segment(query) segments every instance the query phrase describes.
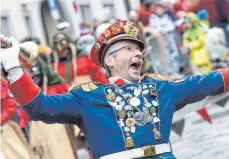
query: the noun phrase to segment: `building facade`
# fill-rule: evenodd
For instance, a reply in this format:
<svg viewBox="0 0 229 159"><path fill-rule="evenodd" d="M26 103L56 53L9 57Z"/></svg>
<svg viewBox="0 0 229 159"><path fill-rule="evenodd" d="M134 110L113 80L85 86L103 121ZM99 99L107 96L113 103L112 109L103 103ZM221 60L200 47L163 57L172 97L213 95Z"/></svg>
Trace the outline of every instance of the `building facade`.
<svg viewBox="0 0 229 159"><path fill-rule="evenodd" d="M58 23L66 21L70 23L69 35L70 35L72 39L76 39L79 35L79 26L81 22L86 22L90 23L96 19L100 21L106 20L112 18L112 17L120 19L127 19L129 10L136 9L138 8L140 4L139 0L75 0L1 0L1 34L4 34L6 36L13 36L19 41L29 36L34 36L40 38L41 43L52 45L52 37L57 31L56 27Z"/></svg>

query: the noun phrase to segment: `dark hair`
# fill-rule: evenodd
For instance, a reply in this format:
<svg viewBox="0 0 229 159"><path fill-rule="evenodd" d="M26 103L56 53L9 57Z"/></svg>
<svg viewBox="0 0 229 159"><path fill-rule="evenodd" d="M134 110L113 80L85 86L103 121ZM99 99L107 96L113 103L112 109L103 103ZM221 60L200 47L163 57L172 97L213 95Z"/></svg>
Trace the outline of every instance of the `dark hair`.
<svg viewBox="0 0 229 159"><path fill-rule="evenodd" d="M54 34L53 39L53 47L55 51L57 48L57 43L58 41L56 39L58 35L64 35L64 39L69 43L71 42L70 38L66 33L62 32L57 32L59 33Z"/></svg>

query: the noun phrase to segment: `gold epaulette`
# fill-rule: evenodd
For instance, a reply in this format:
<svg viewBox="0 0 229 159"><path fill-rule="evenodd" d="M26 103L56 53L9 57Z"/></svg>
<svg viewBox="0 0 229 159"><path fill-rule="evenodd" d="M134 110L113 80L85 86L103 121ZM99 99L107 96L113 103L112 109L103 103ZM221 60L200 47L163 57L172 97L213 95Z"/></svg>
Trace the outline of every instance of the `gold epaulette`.
<svg viewBox="0 0 229 159"><path fill-rule="evenodd" d="M85 92L89 92L93 91L98 88L94 82L89 82L87 83L77 84L70 89L70 90L74 89L78 89L82 88Z"/></svg>
<svg viewBox="0 0 229 159"><path fill-rule="evenodd" d="M170 81L167 77L160 75L152 73L147 73L142 76L141 81L146 77L149 77L157 81Z"/></svg>

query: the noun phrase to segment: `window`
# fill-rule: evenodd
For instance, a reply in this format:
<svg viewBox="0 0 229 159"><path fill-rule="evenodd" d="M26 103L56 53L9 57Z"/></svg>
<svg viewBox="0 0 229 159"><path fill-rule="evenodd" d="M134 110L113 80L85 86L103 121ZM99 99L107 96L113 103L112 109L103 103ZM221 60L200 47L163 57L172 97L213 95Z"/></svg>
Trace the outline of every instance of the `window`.
<svg viewBox="0 0 229 159"><path fill-rule="evenodd" d="M83 21L88 22L92 21L91 20L91 16L90 7L89 5L80 5L82 16L83 17Z"/></svg>
<svg viewBox="0 0 229 159"><path fill-rule="evenodd" d="M34 32L33 28L32 21L30 14L28 12L24 12L24 16L27 29L28 32L30 37L33 37L34 36Z"/></svg>
<svg viewBox="0 0 229 159"><path fill-rule="evenodd" d="M5 15L1 13L1 34L4 34L4 36L9 37L12 35L11 33L9 21L9 16L7 15Z"/></svg>
<svg viewBox="0 0 229 159"><path fill-rule="evenodd" d="M115 14L114 5L112 4L104 4L104 13L106 17L104 18L108 19L114 17L115 17L115 16L114 12Z"/></svg>

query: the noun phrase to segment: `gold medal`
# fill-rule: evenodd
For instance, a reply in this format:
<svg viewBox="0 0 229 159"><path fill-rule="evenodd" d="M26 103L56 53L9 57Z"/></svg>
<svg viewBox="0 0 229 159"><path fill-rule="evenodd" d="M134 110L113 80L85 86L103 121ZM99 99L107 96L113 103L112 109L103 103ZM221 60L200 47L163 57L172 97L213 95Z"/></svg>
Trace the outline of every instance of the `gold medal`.
<svg viewBox="0 0 229 159"><path fill-rule="evenodd" d="M129 148L133 148L134 146L134 142L132 138L133 137L128 136L126 139L126 147Z"/></svg>
<svg viewBox="0 0 229 159"><path fill-rule="evenodd" d="M131 127L133 127L135 124L135 119L133 118L127 118L126 121L126 126Z"/></svg>
<svg viewBox="0 0 229 159"><path fill-rule="evenodd" d="M116 98L116 94L112 92L110 92L107 96L108 100L110 101L114 101Z"/></svg>
<svg viewBox="0 0 229 159"><path fill-rule="evenodd" d="M156 108L155 107L151 107L150 110L150 112L153 116L156 112Z"/></svg>

